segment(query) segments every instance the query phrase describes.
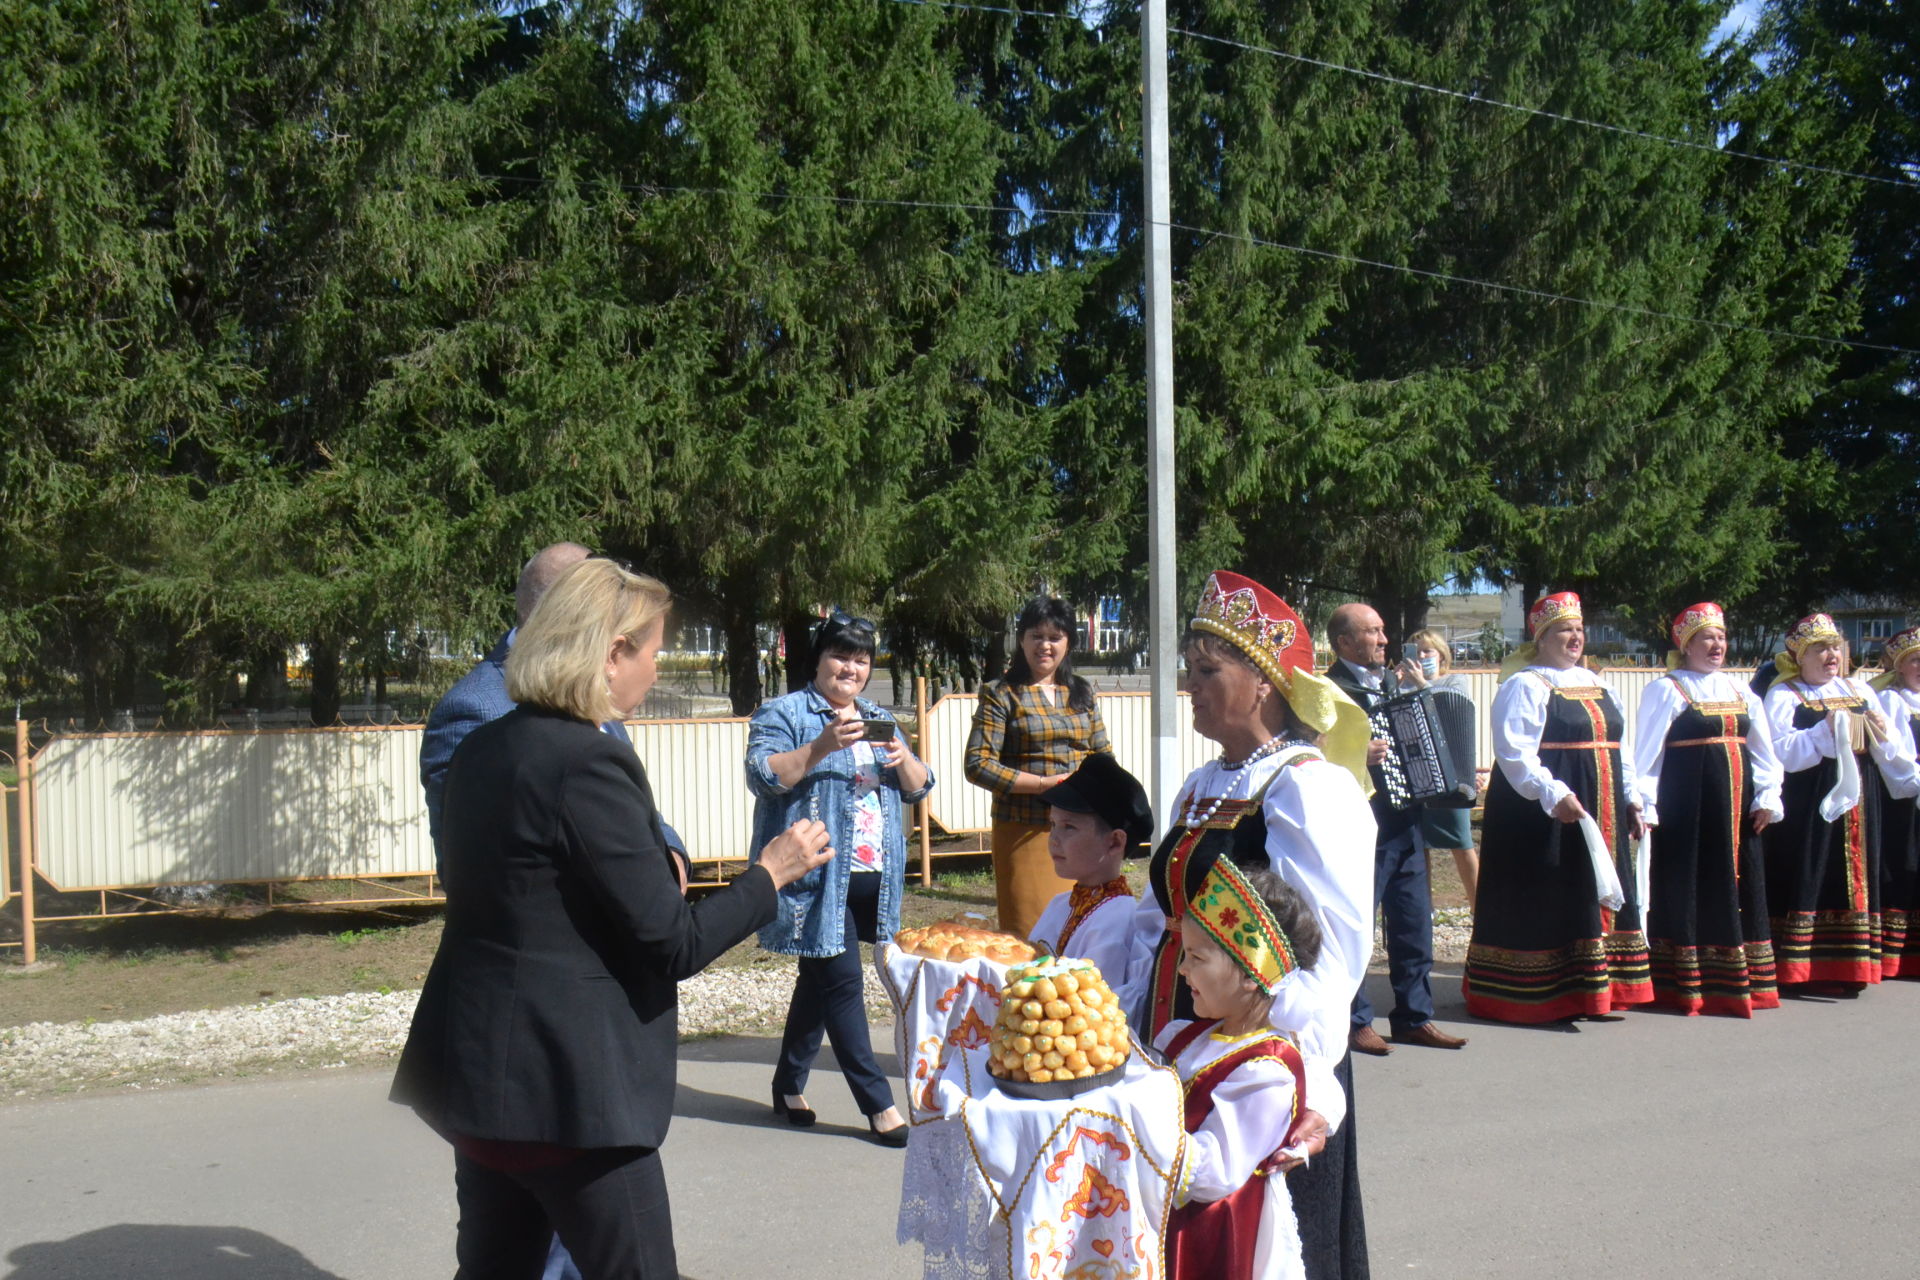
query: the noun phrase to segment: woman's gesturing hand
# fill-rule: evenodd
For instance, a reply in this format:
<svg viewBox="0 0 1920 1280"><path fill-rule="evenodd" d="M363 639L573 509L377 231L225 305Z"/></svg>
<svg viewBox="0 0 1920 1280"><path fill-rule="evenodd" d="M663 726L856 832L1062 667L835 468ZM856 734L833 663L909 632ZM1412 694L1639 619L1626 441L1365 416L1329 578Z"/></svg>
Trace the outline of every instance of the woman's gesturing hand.
<svg viewBox="0 0 1920 1280"><path fill-rule="evenodd" d="M818 820L802 819L767 843L761 852L759 864L767 869L777 888L784 888L831 859L835 853L828 845L827 827Z"/></svg>

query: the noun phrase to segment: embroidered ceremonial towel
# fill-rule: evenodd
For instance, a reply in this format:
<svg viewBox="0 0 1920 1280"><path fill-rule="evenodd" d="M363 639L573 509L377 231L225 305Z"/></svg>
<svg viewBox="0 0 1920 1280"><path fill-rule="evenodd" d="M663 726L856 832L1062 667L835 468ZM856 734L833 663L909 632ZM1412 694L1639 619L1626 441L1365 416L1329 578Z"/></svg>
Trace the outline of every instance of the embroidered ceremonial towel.
<svg viewBox="0 0 1920 1280"><path fill-rule="evenodd" d="M1856 757L1851 749L1852 731L1849 713L1842 708L1831 711L1831 728L1836 749L1837 779L1834 786L1820 802L1820 812L1824 821L1833 823L1860 803L1861 784Z"/></svg>
<svg viewBox="0 0 1920 1280"><path fill-rule="evenodd" d="M1590 815L1583 815L1578 824L1584 837L1593 867L1600 905L1610 910L1619 910L1625 902L1622 886L1610 851L1595 820Z"/></svg>
<svg viewBox="0 0 1920 1280"><path fill-rule="evenodd" d="M1000 1013L1001 992L1007 980L1007 966L982 958L959 961L934 960L906 952L887 941L875 948L875 968L894 1008L896 1051L907 1086L910 1122L917 1124L940 1113L932 1088L948 1069L960 1072L960 1089L971 1092L965 1072L984 1066L984 1055L970 1062L959 1055L959 1049L984 1049Z"/></svg>
<svg viewBox="0 0 1920 1280"><path fill-rule="evenodd" d="M984 1072L985 1050L961 1051L977 1061L970 1072L950 1068L935 1088L942 1116L916 1127L906 1153L897 1239L924 1245L923 1274L930 1280L988 1277L1027 1280L1077 1280L1081 1277L1164 1277L1164 1234L1180 1179L1186 1143L1183 1094L1176 1071L1152 1064L1137 1044L1119 1080L1068 1099L1034 1101L1005 1095ZM973 1096L961 1088L964 1077L976 1082Z"/></svg>
<svg viewBox="0 0 1920 1280"><path fill-rule="evenodd" d="M1635 864L1637 898L1642 920L1646 920L1650 902L1650 868L1652 828L1647 826L1636 845Z"/></svg>

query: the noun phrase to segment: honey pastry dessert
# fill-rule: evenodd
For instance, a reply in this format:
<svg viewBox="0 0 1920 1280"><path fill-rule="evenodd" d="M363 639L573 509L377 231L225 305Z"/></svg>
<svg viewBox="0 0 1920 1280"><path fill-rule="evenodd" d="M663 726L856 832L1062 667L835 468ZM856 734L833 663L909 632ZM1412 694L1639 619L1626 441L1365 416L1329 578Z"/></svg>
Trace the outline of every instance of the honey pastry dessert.
<svg viewBox="0 0 1920 1280"><path fill-rule="evenodd" d="M1001 964L1017 964L1034 960L1035 952L1032 946L1012 935L986 930L959 920L942 920L926 926L904 929L894 936L895 945L907 953L936 960L959 961L982 958Z"/></svg>
<svg viewBox="0 0 1920 1280"><path fill-rule="evenodd" d="M1002 995L1001 1015L991 1037L987 1069L991 1075L1024 1083L1045 1083L1082 1079L1120 1068L1131 1054L1126 1015L1095 965L1083 960L1047 957L1011 970Z"/></svg>

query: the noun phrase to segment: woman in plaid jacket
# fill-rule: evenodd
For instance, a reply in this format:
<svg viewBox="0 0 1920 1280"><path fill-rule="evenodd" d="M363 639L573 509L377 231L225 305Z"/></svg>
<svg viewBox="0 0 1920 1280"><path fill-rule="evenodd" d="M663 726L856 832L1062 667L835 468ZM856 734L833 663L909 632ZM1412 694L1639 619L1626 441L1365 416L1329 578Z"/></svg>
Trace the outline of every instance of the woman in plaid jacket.
<svg viewBox="0 0 1920 1280"><path fill-rule="evenodd" d="M1091 685L1072 673L1070 655L1077 622L1070 608L1058 598L1036 596L1023 607L1016 620L1017 647L1005 677L982 689L965 756L964 773L970 782L994 793L992 846L1000 929L1024 938L1052 898L1072 886L1055 873L1048 850L1048 810L1038 797L1075 769L1088 754L1112 750Z"/></svg>

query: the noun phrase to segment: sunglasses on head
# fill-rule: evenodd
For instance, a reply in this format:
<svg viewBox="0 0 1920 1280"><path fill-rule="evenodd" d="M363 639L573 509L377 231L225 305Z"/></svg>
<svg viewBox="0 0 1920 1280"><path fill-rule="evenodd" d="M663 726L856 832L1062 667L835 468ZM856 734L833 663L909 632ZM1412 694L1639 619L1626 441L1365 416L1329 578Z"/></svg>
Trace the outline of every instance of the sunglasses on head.
<svg viewBox="0 0 1920 1280"><path fill-rule="evenodd" d="M632 574L637 572L629 561L603 552L593 552L587 558L608 561L626 573Z"/></svg>
<svg viewBox="0 0 1920 1280"><path fill-rule="evenodd" d="M818 634L822 639L832 634L855 640L871 640L877 633L876 624L871 620L852 615L835 607L820 624Z"/></svg>

